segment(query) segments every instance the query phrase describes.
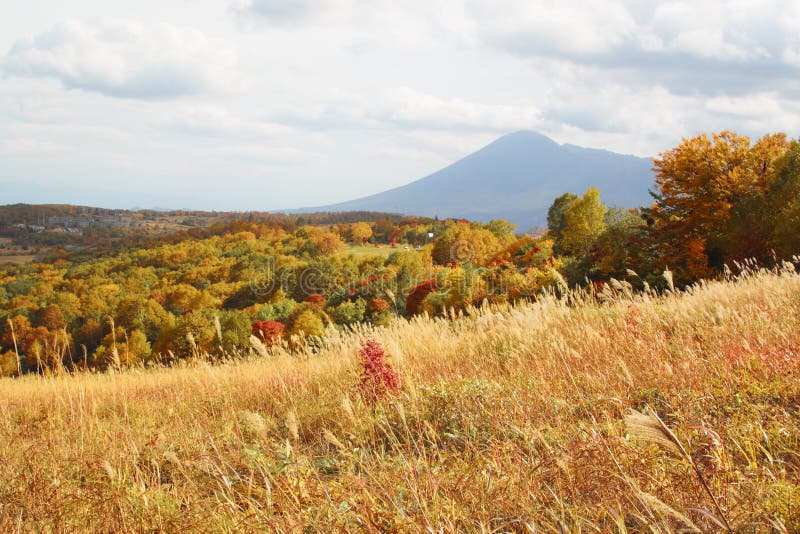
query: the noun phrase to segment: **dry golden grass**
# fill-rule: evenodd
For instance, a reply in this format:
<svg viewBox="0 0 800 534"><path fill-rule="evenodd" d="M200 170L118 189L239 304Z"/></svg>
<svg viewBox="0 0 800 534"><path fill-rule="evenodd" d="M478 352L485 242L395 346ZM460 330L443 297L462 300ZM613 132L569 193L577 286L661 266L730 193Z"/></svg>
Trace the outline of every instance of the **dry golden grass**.
<svg viewBox="0 0 800 534"><path fill-rule="evenodd" d="M33 262L36 260L36 256L32 255L0 255L0 264L6 263L17 264L24 264Z"/></svg>
<svg viewBox="0 0 800 534"><path fill-rule="evenodd" d="M685 532L725 530L795 532L800 530L800 313L800 275L761 272L735 282L710 282L681 295L614 297L606 304L573 294L571 306L553 298L527 307L476 310L457 320L419 318L378 329L331 335L319 351L272 349L270 356L213 366L196 362L180 368L131 371L114 374L0 379L0 530L5 531L404 531ZM356 394L358 345L367 334L381 341L402 373L406 386L400 396L369 407Z"/></svg>

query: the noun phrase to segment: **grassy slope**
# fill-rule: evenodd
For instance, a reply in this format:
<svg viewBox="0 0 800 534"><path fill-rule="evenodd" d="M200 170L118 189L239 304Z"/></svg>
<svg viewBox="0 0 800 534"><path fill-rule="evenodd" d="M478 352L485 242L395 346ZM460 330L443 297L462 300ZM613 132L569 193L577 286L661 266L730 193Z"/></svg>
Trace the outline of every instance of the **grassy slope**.
<svg viewBox="0 0 800 534"><path fill-rule="evenodd" d="M274 357L215 366L197 364L182 368L94 376L0 379L0 529L49 530L297 530L309 525L319 530L523 530L534 525L544 531L680 530L691 522L704 531L718 528L698 507L738 528L799 530L800 498L800 383L800 275L760 275L735 283L713 283L686 295L569 308L557 302L482 313L456 321L421 319L396 323L375 332L401 370L407 385L399 397L370 408L352 394L357 374L355 354L363 332L335 336L318 355L277 353ZM669 454L664 447L630 437L623 420L626 410L653 407L682 441L719 504L719 513L687 462Z"/></svg>
<svg viewBox="0 0 800 534"><path fill-rule="evenodd" d="M378 246L368 245L360 246L348 245L340 254L344 256L352 255L358 258L369 256L374 256L387 257L393 253L404 250L403 245L399 245L394 248L388 245Z"/></svg>

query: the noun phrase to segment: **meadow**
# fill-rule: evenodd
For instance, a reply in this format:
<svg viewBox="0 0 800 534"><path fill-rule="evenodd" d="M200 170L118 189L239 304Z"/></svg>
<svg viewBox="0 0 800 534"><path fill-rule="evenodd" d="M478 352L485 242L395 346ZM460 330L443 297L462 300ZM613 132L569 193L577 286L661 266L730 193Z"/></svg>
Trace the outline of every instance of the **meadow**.
<svg viewBox="0 0 800 534"><path fill-rule="evenodd" d="M394 247L387 245L378 246L372 245L349 245L338 254L345 256L352 255L358 258L371 257L378 257L387 258L393 253L400 251L414 249L409 245Z"/></svg>
<svg viewBox="0 0 800 534"><path fill-rule="evenodd" d="M800 277L788 263L781 270L750 272L735 279L699 283L682 292L634 293L626 283L609 284L600 294L584 291L515 306L494 305L444 317L395 318L386 325L326 330L326 336L289 349L285 344L269 348L264 356L213 364L194 358L171 368L131 369L119 372L34 375L0 379L0 521L1 531L255 531L698 532L702 531L793 532L800 530L800 381ZM403 381L399 392L374 402L359 393L359 349L367 338L380 342Z"/></svg>

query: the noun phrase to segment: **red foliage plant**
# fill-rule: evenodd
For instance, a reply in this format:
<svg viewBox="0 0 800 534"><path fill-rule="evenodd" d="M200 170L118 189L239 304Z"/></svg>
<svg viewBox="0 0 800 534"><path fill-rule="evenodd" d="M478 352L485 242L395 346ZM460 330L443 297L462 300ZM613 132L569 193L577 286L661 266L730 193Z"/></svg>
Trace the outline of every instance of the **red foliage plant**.
<svg viewBox="0 0 800 534"><path fill-rule="evenodd" d="M422 303L428 295L438 289L435 277L422 282L410 290L406 300L406 313L409 315L416 315L422 312Z"/></svg>
<svg viewBox="0 0 800 534"><path fill-rule="evenodd" d="M323 306L326 301L325 297L321 294L315 294L317 293L308 295L305 299L305 302L311 304L315 306Z"/></svg>
<svg viewBox="0 0 800 534"><path fill-rule="evenodd" d="M367 311L372 314L377 315L382 313L388 310L390 306L388 302L384 299L380 298L376 298L370 300L367 306Z"/></svg>
<svg viewBox="0 0 800 534"><path fill-rule="evenodd" d="M285 325L277 321L267 320L257 321L252 323L252 334L265 341L270 345L273 345L281 342L285 329Z"/></svg>
<svg viewBox="0 0 800 534"><path fill-rule="evenodd" d="M359 357L362 368L359 389L365 400L372 403L376 402L384 398L389 393L397 395L401 387L401 381L399 375L387 359L388 357L380 343L372 339L367 339L359 351Z"/></svg>
<svg viewBox="0 0 800 534"><path fill-rule="evenodd" d="M360 287L365 287L371 283L375 282L378 278L376 275L372 275L366 279L362 279L359 283Z"/></svg>

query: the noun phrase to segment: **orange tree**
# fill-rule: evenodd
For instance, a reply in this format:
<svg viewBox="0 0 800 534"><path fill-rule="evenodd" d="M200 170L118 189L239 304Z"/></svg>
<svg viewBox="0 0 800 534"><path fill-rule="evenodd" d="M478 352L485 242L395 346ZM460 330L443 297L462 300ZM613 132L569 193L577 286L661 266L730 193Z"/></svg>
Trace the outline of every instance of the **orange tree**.
<svg viewBox="0 0 800 534"><path fill-rule="evenodd" d="M658 191L654 195L656 203L650 208L643 211L649 225L647 240L651 245L653 271L659 271L667 267L673 270L676 280L684 283L711 275L727 261L726 234L734 208L741 203L766 191L777 163L790 147L785 134L779 133L765 136L752 145L749 138L730 131L710 135L703 134L691 139L684 139L678 147L662 153L654 161L655 181Z"/></svg>

